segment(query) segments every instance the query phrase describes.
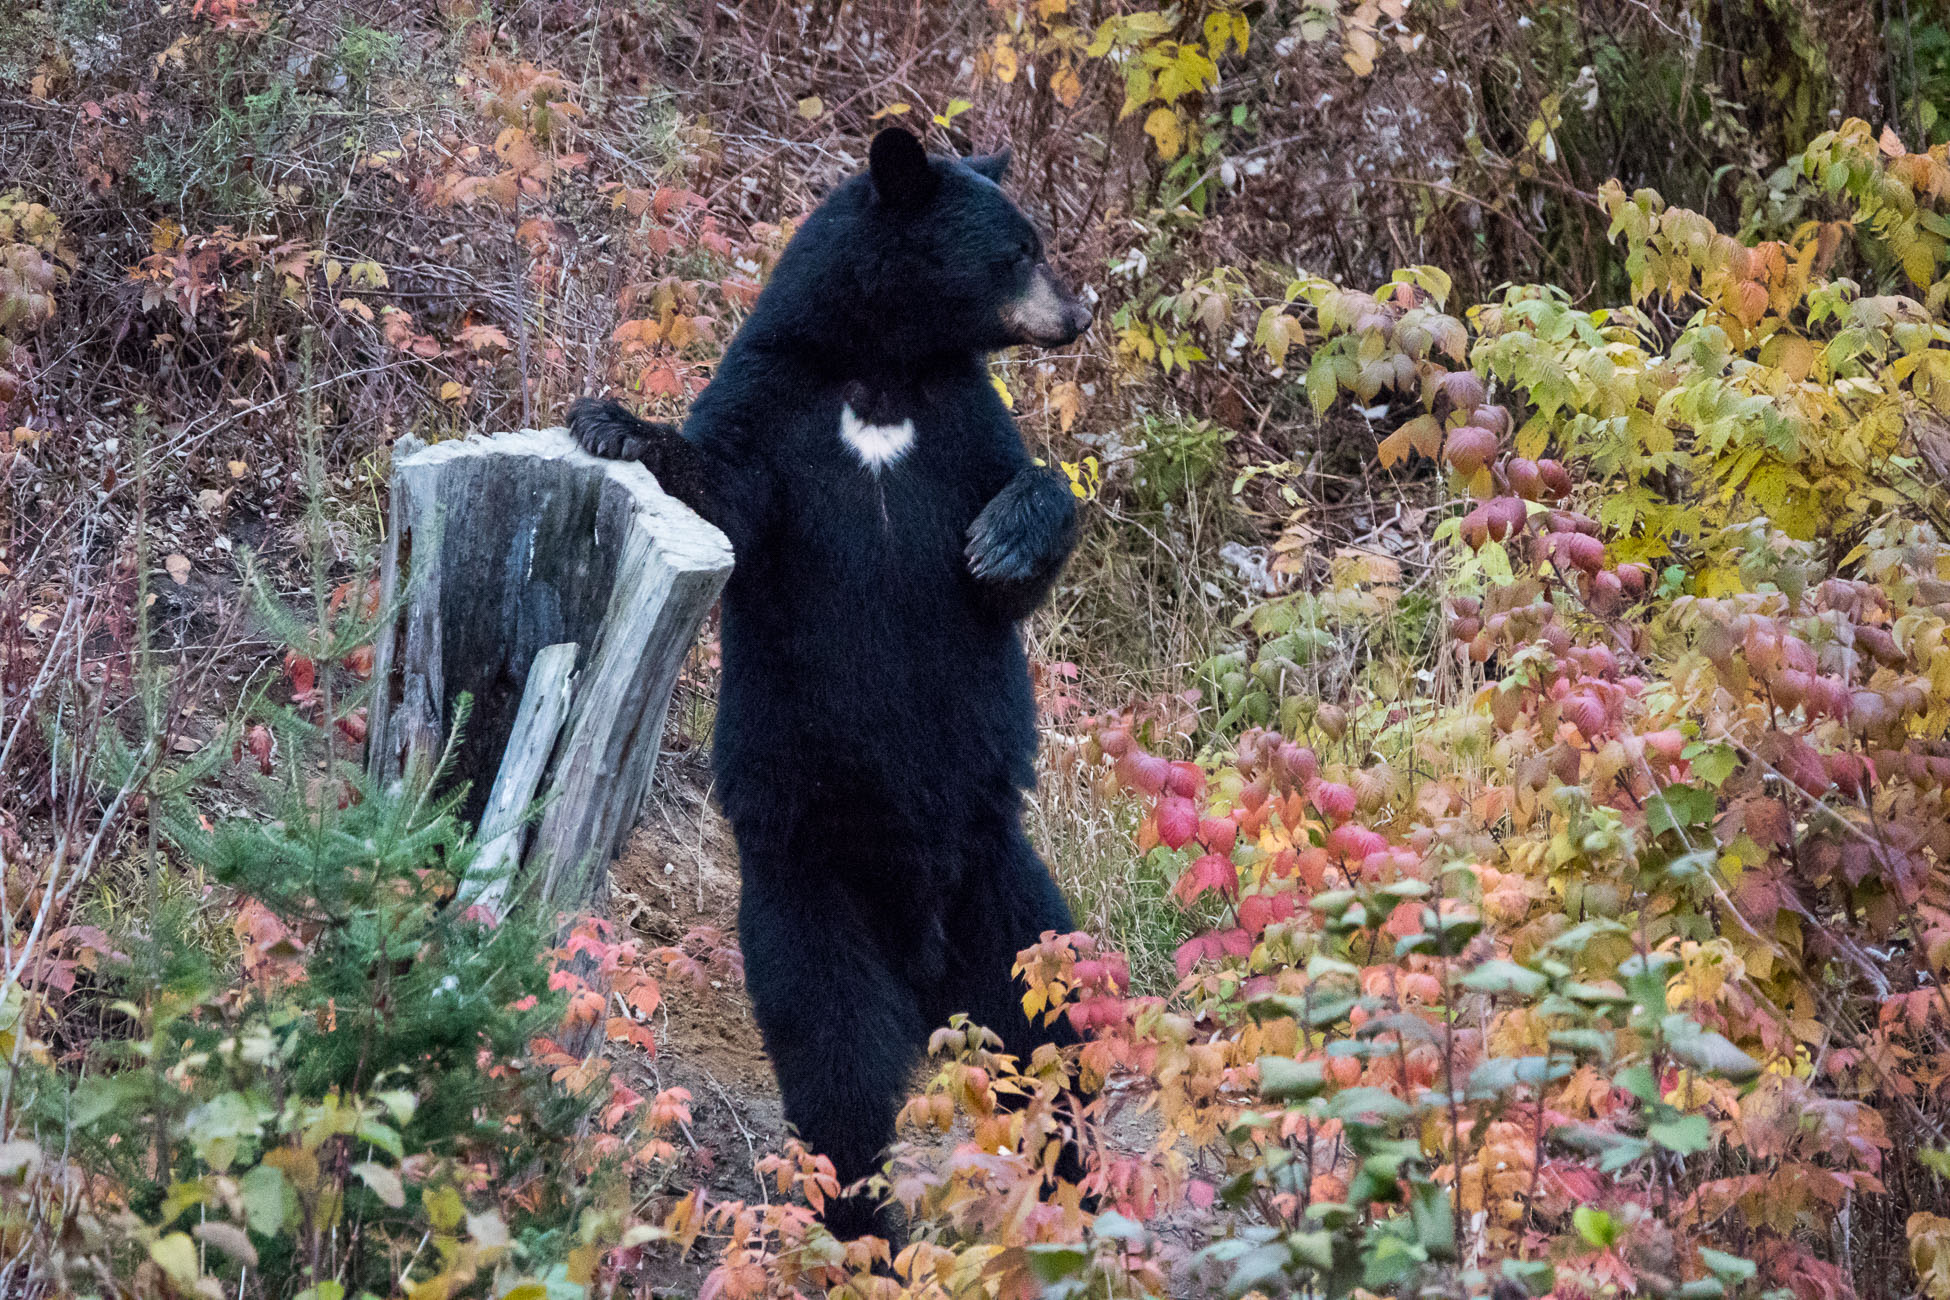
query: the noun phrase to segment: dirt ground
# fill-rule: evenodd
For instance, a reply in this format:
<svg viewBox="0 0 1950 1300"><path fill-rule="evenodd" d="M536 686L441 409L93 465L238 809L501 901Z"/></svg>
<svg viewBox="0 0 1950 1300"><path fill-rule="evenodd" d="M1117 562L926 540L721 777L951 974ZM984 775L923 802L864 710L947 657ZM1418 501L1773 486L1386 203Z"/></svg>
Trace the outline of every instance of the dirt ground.
<svg viewBox="0 0 1950 1300"><path fill-rule="evenodd" d="M681 1086L691 1093L692 1124L685 1136L692 1148L694 1166L713 1198L752 1200L764 1195L751 1168L752 1161L784 1137L785 1127L772 1074L743 988L731 979L713 977L702 987L688 981L666 981L657 1027L656 1055L630 1053L622 1063L631 1085L647 1092ZM709 801L702 762L686 754L664 762L653 796L629 845L613 866L611 912L616 922L652 944L673 945L697 926L714 926L734 942L740 880L732 832Z"/></svg>
<svg viewBox="0 0 1950 1300"><path fill-rule="evenodd" d="M672 1172L673 1193L701 1185L712 1200L764 1201L770 1192L755 1175L754 1160L780 1143L786 1130L775 1085L743 987L734 980L713 977L702 987L688 981L665 980L657 1025L655 1055L617 1046L617 1066L625 1083L647 1096L675 1086L689 1090L692 1121L676 1143L689 1149L685 1167ZM740 881L732 833L708 798L708 772L696 753L667 754L660 760L658 779L635 834L612 868L611 917L649 945L675 945L696 926L714 926L734 941ZM648 1297L695 1297L709 1269L709 1261L697 1251L689 1259L657 1258L647 1266Z"/></svg>

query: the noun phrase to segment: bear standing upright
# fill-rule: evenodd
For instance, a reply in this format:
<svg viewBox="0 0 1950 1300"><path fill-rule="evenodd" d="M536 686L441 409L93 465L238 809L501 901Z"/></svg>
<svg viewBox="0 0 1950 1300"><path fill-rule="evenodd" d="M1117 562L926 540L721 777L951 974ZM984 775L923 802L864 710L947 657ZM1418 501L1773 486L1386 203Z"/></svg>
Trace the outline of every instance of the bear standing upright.
<svg viewBox="0 0 1950 1300"><path fill-rule="evenodd" d="M736 553L723 604L723 677L713 752L717 796L736 836L743 882L739 926L750 996L790 1122L847 1184L872 1173L893 1138L898 1106L932 1029L959 1011L1003 1035L1007 1050L1025 1060L1039 1043L1074 1041L1068 1025L1025 1018L1010 971L1016 954L1047 932L1074 928L1068 908L1021 826L1022 793L1034 785L1035 705L1017 624L1045 599L1077 539L1068 480L1032 461L987 372L986 355L1013 344L1066 345L1088 328L1089 312L1055 279L1034 226L998 187L1009 157L931 158L912 134L891 128L873 139L868 171L839 186L802 225L679 434L606 402L577 402L569 423L582 447L605 457L643 460L664 486L726 532ZM829 1207L827 1225L844 1238L873 1228L875 1209L858 1196Z"/></svg>

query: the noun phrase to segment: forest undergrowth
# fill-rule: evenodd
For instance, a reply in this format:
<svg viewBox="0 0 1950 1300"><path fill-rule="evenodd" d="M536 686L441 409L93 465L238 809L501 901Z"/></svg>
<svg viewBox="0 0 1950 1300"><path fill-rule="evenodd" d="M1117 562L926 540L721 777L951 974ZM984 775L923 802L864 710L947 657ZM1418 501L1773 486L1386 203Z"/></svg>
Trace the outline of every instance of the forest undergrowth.
<svg viewBox="0 0 1950 1300"><path fill-rule="evenodd" d="M1402 0L1048 0L442 5L18 0L0 17L0 1053L0 1291L15 1295L555 1300L600 1294L945 1296L1950 1297L1950 120L1950 18L1922 0L1559 0L1413 8ZM1045 737L1030 826L1080 919L1020 958L1026 1007L1089 1031L1080 1050L1008 1061L979 1025L942 1026L881 1189L907 1209L908 1243L836 1242L816 1224L831 1168L774 1131L712 1136L667 1057L674 1006L738 997L739 956L723 925L661 916L647 894L607 917L448 907L474 846L439 782L375 789L360 770L390 444L549 423L585 391L675 416L701 387L798 219L889 121L956 152L1013 145L1022 199L1099 322L1074 348L999 358L994 373L1035 452L1071 475L1086 535L1052 603L1028 629ZM706 630L666 743L681 766L708 737L716 643ZM1083 1187L1046 1179L1065 1132L1094 1153ZM1070 1079L1102 1089L1083 1114L1061 1100Z"/></svg>

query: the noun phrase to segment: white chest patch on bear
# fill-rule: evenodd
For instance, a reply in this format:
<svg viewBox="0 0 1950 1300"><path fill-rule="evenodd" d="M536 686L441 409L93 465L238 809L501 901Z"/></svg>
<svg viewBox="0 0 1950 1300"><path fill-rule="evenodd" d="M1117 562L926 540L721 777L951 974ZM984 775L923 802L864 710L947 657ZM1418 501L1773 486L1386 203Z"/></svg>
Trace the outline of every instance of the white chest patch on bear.
<svg viewBox="0 0 1950 1300"><path fill-rule="evenodd" d="M904 420L897 425L870 424L863 421L849 404L842 408L840 432L841 438L856 455L864 467L877 474L883 469L896 463L909 451L915 441L915 431L912 419Z"/></svg>

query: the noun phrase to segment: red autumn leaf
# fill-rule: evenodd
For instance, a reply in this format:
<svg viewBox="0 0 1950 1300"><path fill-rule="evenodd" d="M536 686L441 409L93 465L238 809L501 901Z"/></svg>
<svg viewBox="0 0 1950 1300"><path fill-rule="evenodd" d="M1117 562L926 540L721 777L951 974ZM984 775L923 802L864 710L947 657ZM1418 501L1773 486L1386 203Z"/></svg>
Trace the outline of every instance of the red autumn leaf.
<svg viewBox="0 0 1950 1300"><path fill-rule="evenodd" d="M1254 894L1241 899L1237 909L1241 927L1248 932L1256 934L1263 932L1267 926L1277 921L1291 919L1296 913L1296 896L1289 890L1274 894Z"/></svg>
<svg viewBox="0 0 1950 1300"><path fill-rule="evenodd" d="M244 745L256 760L260 774L269 776L273 770L272 761L274 746L274 737L268 728L262 724L255 724L247 731L244 741Z"/></svg>
<svg viewBox="0 0 1950 1300"><path fill-rule="evenodd" d="M1173 896L1187 909L1204 893L1215 890L1230 898L1236 893L1238 882L1237 869L1229 859L1217 854L1206 854L1195 860L1178 879L1172 890Z"/></svg>
<svg viewBox="0 0 1950 1300"><path fill-rule="evenodd" d="M293 651L287 651L284 660L286 675L293 688L292 703L300 707L309 707L316 699L316 668L312 660Z"/></svg>
<svg viewBox="0 0 1950 1300"><path fill-rule="evenodd" d="M1181 848L1191 841L1201 826L1196 808L1189 799L1173 795L1161 800L1156 817L1156 829L1161 842L1171 849Z"/></svg>
<svg viewBox="0 0 1950 1300"><path fill-rule="evenodd" d="M1203 770L1195 763L1181 761L1171 764L1165 787L1172 793L1189 799L1197 796L1203 788L1205 777Z"/></svg>
<svg viewBox="0 0 1950 1300"><path fill-rule="evenodd" d="M1239 825L1230 817L1208 817L1199 821L1197 834L1201 844L1213 853L1230 854L1237 840Z"/></svg>

